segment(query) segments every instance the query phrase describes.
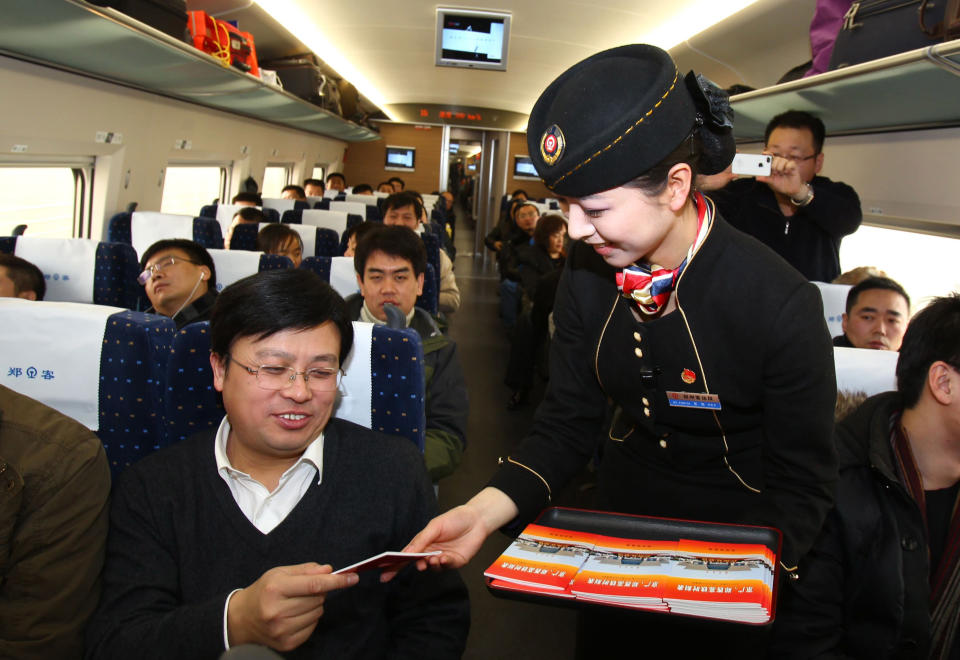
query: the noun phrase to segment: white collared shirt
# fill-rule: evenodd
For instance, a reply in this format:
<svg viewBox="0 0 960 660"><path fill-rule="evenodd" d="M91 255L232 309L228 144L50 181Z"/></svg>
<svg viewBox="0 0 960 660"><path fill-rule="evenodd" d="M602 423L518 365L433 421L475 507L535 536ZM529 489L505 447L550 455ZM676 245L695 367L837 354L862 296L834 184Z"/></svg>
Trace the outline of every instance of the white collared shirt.
<svg viewBox="0 0 960 660"><path fill-rule="evenodd" d="M283 521L296 506L305 494L316 475L318 484L322 481L323 433L310 443L296 463L283 473L276 488L272 493L262 484L248 474L236 469L231 465L227 453L227 443L230 431L230 425L225 415L216 434L214 449L218 473L228 486L235 502L246 517L262 533L267 534Z"/></svg>

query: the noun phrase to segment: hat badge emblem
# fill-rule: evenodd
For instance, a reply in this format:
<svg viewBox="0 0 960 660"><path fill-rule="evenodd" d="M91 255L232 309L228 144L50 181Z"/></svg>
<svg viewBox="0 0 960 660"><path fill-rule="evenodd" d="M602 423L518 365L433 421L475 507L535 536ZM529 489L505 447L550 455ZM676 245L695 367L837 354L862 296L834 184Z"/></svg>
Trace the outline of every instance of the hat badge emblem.
<svg viewBox="0 0 960 660"><path fill-rule="evenodd" d="M563 134L558 125L552 124L543 134L540 144L540 153L543 160L548 166L552 166L562 156L565 145L565 139Z"/></svg>
<svg viewBox="0 0 960 660"><path fill-rule="evenodd" d="M693 384L696 380L696 373L690 369L686 368L681 372L681 379L684 383L689 384Z"/></svg>

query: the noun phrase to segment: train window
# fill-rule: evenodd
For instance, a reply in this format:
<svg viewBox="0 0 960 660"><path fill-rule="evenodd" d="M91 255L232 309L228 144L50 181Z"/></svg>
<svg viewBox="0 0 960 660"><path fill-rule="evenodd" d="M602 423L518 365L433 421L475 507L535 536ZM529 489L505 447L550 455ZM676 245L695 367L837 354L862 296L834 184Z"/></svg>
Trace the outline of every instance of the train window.
<svg viewBox="0 0 960 660"><path fill-rule="evenodd" d="M900 283L911 297L912 312L917 311L927 304L931 297L944 295L953 291L960 291L960 274L955 265L956 256L960 251L960 240L948 237L931 235L881 227L863 225L856 233L843 239L840 251L841 270L846 271L859 266L874 266L884 271L890 277ZM917 268L916 264L924 264L923 268Z"/></svg>
<svg viewBox="0 0 960 660"><path fill-rule="evenodd" d="M165 173L160 210L164 213L198 215L202 206L211 204L217 199L223 199L226 190L227 176L227 168L219 165L169 165Z"/></svg>
<svg viewBox="0 0 960 660"><path fill-rule="evenodd" d="M290 181L290 174L292 167L288 164L268 164L265 169L262 190L263 197L274 198L279 198L283 189Z"/></svg>
<svg viewBox="0 0 960 660"><path fill-rule="evenodd" d="M0 235L12 235L15 228L22 224L27 225L26 231L30 236L66 238L89 235L89 183L91 179L92 161L76 166L48 166L40 165L28 167L0 166Z"/></svg>
<svg viewBox="0 0 960 660"><path fill-rule="evenodd" d="M318 179L322 181L324 180L324 166L314 166L311 174L311 178Z"/></svg>

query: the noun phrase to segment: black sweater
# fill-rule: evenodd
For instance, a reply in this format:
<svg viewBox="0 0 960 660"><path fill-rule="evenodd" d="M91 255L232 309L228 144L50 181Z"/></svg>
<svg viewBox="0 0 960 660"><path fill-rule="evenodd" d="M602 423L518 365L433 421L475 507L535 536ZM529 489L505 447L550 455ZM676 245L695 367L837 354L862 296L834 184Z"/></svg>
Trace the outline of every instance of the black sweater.
<svg viewBox="0 0 960 660"><path fill-rule="evenodd" d="M223 650L224 600L232 590L249 586L270 568L309 562L328 563L337 569L384 551L401 549L434 516L435 498L418 452L409 441L386 436L338 419L329 420L324 436L322 484L313 483L293 511L270 534L262 534L245 518L216 469L212 430L149 456L124 472L114 492L102 601L87 633L88 658L216 658ZM418 573L410 566L389 584L380 584L377 571L362 573L359 585L327 596L324 613L311 637L287 658L460 658L470 622L467 593L457 573Z"/></svg>

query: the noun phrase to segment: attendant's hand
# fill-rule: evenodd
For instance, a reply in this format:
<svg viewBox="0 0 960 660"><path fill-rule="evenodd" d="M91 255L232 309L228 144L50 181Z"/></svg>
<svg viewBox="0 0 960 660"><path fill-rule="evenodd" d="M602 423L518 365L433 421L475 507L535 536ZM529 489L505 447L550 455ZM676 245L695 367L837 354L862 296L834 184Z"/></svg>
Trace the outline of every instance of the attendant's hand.
<svg viewBox="0 0 960 660"><path fill-rule="evenodd" d="M468 502L435 518L404 548L404 552L429 552L440 550L442 554L418 560L416 564L418 569L422 571L429 567L437 569L444 568L459 568L466 564L479 550L486 538L494 531L516 517L518 510L513 501L502 491L488 486ZM381 574L381 582L388 582L397 573L393 571Z"/></svg>
<svg viewBox="0 0 960 660"><path fill-rule="evenodd" d="M765 183L776 193L792 198L798 198L805 189L805 182L802 177L797 163L781 157L773 156L771 164L771 176L756 176L757 181Z"/></svg>
<svg viewBox="0 0 960 660"><path fill-rule="evenodd" d="M326 593L354 585L360 578L354 573L332 575L332 566L307 563L299 565L277 567L266 572L250 586L234 594L229 603L227 615L228 625L228 637L231 647L247 643L263 645L279 651L289 651L298 647L311 636L322 614Z"/></svg>

